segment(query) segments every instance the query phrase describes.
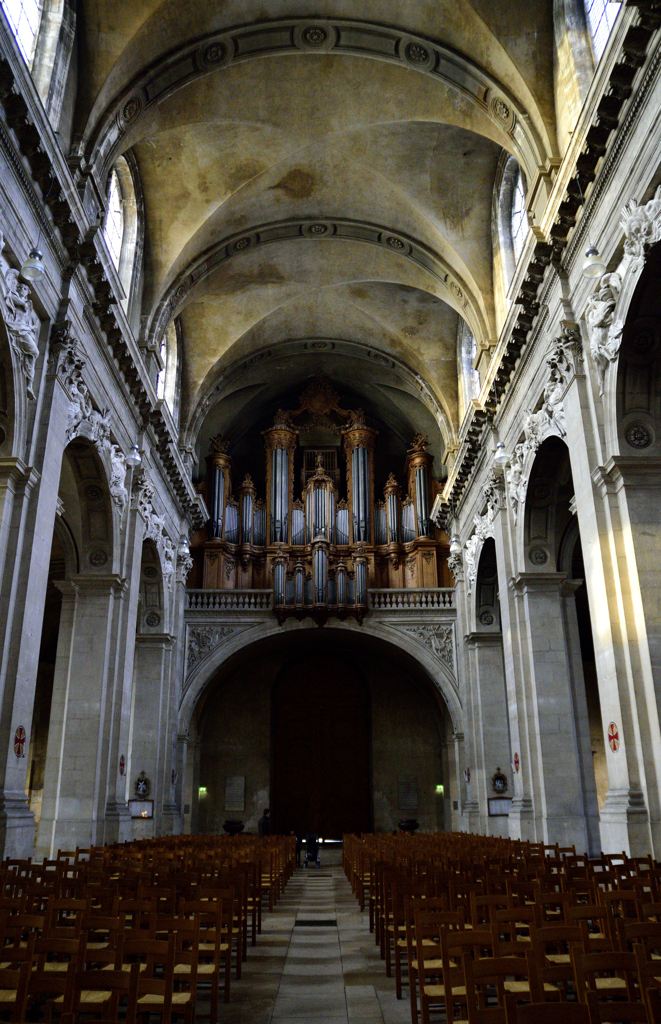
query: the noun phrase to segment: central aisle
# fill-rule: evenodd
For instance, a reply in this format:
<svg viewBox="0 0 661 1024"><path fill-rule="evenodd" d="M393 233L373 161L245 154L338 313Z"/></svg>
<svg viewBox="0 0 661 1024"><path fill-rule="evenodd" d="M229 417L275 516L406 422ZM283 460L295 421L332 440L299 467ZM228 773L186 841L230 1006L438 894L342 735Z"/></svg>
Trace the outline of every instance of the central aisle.
<svg viewBox="0 0 661 1024"><path fill-rule="evenodd" d="M333 854L322 856L322 869L297 869L274 913L264 915L262 933L255 948L250 947L241 982L233 982L231 1004L221 1005L220 1020L229 1024L304 1024L409 1024L410 1014L407 991L400 1002L395 998L394 979L386 979L385 967L368 926L368 916L360 911L340 866L326 866Z"/></svg>

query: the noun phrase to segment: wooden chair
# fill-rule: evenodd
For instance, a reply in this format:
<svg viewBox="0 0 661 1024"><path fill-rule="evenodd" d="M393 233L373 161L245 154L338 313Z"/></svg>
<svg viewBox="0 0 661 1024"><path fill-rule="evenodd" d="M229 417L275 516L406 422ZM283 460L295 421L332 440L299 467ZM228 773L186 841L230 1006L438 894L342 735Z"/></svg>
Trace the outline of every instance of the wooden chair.
<svg viewBox="0 0 661 1024"><path fill-rule="evenodd" d="M524 957L490 957L475 959L465 953L462 958L462 966L466 998L468 1024L506 1024L505 995L515 998L530 997L530 984L528 960ZM495 990L496 1004L492 1003L493 997L492 990Z"/></svg>
<svg viewBox="0 0 661 1024"><path fill-rule="evenodd" d="M465 930L465 922L463 909L454 913L433 906L433 904L443 905L444 900L440 899L423 900L411 899L406 902L406 940L408 944L408 965L409 993L411 1010L412 1024L418 1024L417 986L419 971L419 963L415 935L415 913L418 909L422 915L420 919L426 922L433 921L434 926L448 932ZM435 963L432 953L425 953L423 968L431 971L439 967L439 962ZM430 939L423 940L422 946L433 942ZM437 939L434 935L433 943ZM440 965L442 971L442 959Z"/></svg>
<svg viewBox="0 0 661 1024"><path fill-rule="evenodd" d="M452 1020L454 1004L458 1003L465 1005L465 988L461 962L462 955L467 952L478 959L486 951L490 956L493 952L493 937L491 931L484 929L448 930L432 919L424 920L420 911L415 912L416 955L420 995L420 1011L423 1024L430 1024L430 1010L432 1006L444 1006L448 1020Z"/></svg>
<svg viewBox="0 0 661 1024"><path fill-rule="evenodd" d="M611 1024L615 1021L619 1024L625 1024L625 1022L642 1022L648 1024L647 1006L642 1002L636 1001L602 1001L597 992L589 991L586 1000L590 1015L590 1024Z"/></svg>
<svg viewBox="0 0 661 1024"><path fill-rule="evenodd" d="M138 974L137 1018L147 1022L153 1014L160 1017L161 1024L170 1024L173 1014L184 1018L185 1024L193 1024L195 997L190 978L187 979L187 989L175 992L175 937L172 933L167 941L161 941L154 939L132 939L125 942L124 954L126 958L145 964L146 969Z"/></svg>
<svg viewBox="0 0 661 1024"><path fill-rule="evenodd" d="M31 970L31 962L26 960L17 968L0 968L0 1010L4 1013L11 1013L11 1021L15 1022L24 1021L27 1013L28 995L28 986Z"/></svg>
<svg viewBox="0 0 661 1024"><path fill-rule="evenodd" d="M584 1004L572 1003L563 1003L561 1012L557 1003L539 1002L524 1004L517 1004L515 995L505 995L506 1024L592 1024L588 1006Z"/></svg>
<svg viewBox="0 0 661 1024"><path fill-rule="evenodd" d="M599 997L608 995L625 996L631 1001L635 1001L638 996L637 983L637 962L635 953L616 952L584 953L573 951L573 958L576 993L579 1002L586 1002L588 992L595 992Z"/></svg>

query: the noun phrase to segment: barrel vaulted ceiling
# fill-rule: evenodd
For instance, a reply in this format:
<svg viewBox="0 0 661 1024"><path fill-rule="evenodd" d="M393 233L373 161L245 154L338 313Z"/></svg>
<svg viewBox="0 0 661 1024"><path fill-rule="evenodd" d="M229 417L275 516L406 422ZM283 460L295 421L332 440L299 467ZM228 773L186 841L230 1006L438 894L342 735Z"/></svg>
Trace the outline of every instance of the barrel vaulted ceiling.
<svg viewBox="0 0 661 1024"><path fill-rule="evenodd" d="M312 339L341 342L334 352L335 380L364 373L364 387L377 386L368 356L378 354L398 368L392 380L380 382L392 397L401 381L400 407L418 387L447 444L458 430L457 325L461 315L482 344L495 339L491 238L492 200L497 163L503 148L516 155L529 179L557 155L553 126L552 0L523 3L513 0L317 0L313 8L296 2L236 0L83 0L79 61L85 68L86 91L78 95L74 128L81 154L105 180L117 155L131 149L140 172L145 210L145 278L142 313L146 332L156 344L173 316L179 316L182 351L182 429L202 421L216 397L227 399L231 387L253 402L260 386L272 391L274 375L261 367L262 385L252 377L248 388L237 369L273 357L283 375L314 373L320 350L300 348Z"/></svg>

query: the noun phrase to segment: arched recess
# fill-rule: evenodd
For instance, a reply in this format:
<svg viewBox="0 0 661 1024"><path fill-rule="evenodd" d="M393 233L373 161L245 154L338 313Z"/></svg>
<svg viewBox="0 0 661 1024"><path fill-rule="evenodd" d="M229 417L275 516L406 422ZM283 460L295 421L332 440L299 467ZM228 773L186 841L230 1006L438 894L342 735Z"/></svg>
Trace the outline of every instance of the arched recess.
<svg viewBox="0 0 661 1024"><path fill-rule="evenodd" d="M271 20L257 33L253 24L233 27L231 33L214 33L150 63L149 71L118 89L114 96L102 93L91 113L83 134L83 145L89 163L101 170L110 166L118 149L148 131L155 114L170 97L203 76L214 75L245 61L296 55L366 58L430 77L441 90L447 90L456 108L466 104L472 111L474 121L485 120L492 133L514 152L532 176L538 167L545 165L553 149L541 116L528 92L529 110L513 92L471 57L441 43L386 25L335 18L324 21L324 25L311 25L308 18ZM508 68L523 93L527 91L513 64Z"/></svg>
<svg viewBox="0 0 661 1024"><path fill-rule="evenodd" d="M27 796L37 824L37 841L45 841L39 830L44 793L56 787L59 774L59 755L58 740L67 708L61 697L70 668L69 660L72 633L75 629L72 609L79 586L87 578L97 579L102 587L114 561L113 509L105 469L97 452L89 441L78 438L70 443L64 451L58 493L58 503L51 547L49 572L40 642L40 651L29 748L30 765L27 778ZM52 719L56 730L51 734Z"/></svg>
<svg viewBox="0 0 661 1024"><path fill-rule="evenodd" d="M432 638L428 639L423 625L412 622L400 622L397 627L375 622L368 617L361 626L349 621L331 620L324 628L334 635L336 630L369 635L402 652L419 665L433 685L439 698L447 706L454 734L463 734L464 728L463 710L456 678L454 625L443 626L450 631L452 652L437 656ZM183 686L178 718L180 736L187 733L193 711L213 674L232 656L250 644L274 636L287 636L292 633L316 628L311 620L296 622L290 619L285 627L279 626L275 620L250 626L221 626L217 644L200 658L193 655L189 624L187 639L187 671Z"/></svg>
<svg viewBox="0 0 661 1024"><path fill-rule="evenodd" d="M527 623L531 639L531 684L536 695L535 723L528 721L529 734L536 729L542 788L536 797L546 810L557 802L549 773L553 760L563 762L567 779L565 816L575 819L575 835L581 836L581 819L590 853L600 850L599 807L603 805L608 787L604 754L604 730L594 656L593 634L576 510L569 450L564 440L551 435L539 447L532 466L526 497L523 531L525 570L521 578L528 594Z"/></svg>
<svg viewBox="0 0 661 1024"><path fill-rule="evenodd" d="M371 796L374 827L391 829L399 818L417 816L424 828L450 827L450 796L457 791L449 710L423 667L398 646L380 641L359 628L351 630L339 625L319 631L306 628L249 630L256 642L250 643L245 631L224 658L207 658L195 702L188 693L181 708L179 735L187 737L186 801L192 813L186 828L217 831L225 818L239 817L253 830L262 811L278 794L273 790L274 748L272 709L273 688L282 672L290 679L305 661L306 684L313 688L318 684L311 665L317 659L346 663L363 676L369 689L371 707L371 754L371 766ZM246 796L225 798L227 776ZM309 823L279 820L281 828L306 828ZM418 807L410 791L417 788ZM278 822L278 810L274 804L274 819ZM307 770L302 757L299 770ZM324 677L328 691L333 683ZM364 743L370 742L363 729ZM321 666L316 677L324 676ZM346 692L342 702L348 707ZM291 742L297 742L292 730Z"/></svg>

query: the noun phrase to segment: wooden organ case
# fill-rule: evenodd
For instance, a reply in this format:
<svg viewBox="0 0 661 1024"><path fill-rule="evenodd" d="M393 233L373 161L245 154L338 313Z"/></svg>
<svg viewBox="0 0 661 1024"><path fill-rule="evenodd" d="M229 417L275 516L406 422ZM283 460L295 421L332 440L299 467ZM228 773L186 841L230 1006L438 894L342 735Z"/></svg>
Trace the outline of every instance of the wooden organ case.
<svg viewBox="0 0 661 1024"><path fill-rule="evenodd" d="M278 618L312 616L321 622L331 615L361 619L367 610L369 589L430 589L453 585L447 563L448 539L430 520L430 509L439 487L431 473L433 458L429 453L427 437L415 435L405 460L405 496L392 471L385 482L382 501L374 498L374 457L379 432L366 425L364 411L341 409L338 396L327 382L319 379L308 386L297 410L277 410L272 427L263 432L266 463L266 492L261 498L248 474L234 493L232 459L222 435L212 439L207 461L207 475L203 486L210 514L206 537L193 547L204 590L273 590L273 607ZM295 489L295 460L298 453L302 468ZM344 482L339 466L344 457Z"/></svg>

